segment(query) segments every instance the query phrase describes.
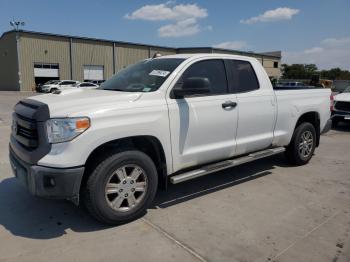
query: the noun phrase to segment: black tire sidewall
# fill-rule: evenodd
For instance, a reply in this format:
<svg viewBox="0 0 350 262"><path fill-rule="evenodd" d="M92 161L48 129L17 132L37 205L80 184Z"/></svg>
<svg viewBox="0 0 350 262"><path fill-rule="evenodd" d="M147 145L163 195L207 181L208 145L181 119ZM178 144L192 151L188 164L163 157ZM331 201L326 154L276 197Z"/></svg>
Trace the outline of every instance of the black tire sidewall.
<svg viewBox="0 0 350 262"><path fill-rule="evenodd" d="M150 205L154 198L157 190L158 180L157 172L153 162L146 154L138 151L127 151L112 155L100 164L95 170L97 173L93 174L95 180L89 190L92 195L91 199L93 207L98 214L100 220L110 224L116 224L135 219L144 213L148 206ZM141 167L144 171L148 180L148 186L146 194L137 207L128 211L122 212L114 210L109 206L105 198L105 186L111 174L119 167L128 164L135 164Z"/></svg>
<svg viewBox="0 0 350 262"><path fill-rule="evenodd" d="M295 131L292 144L293 144L292 152L294 160L295 163L301 165L308 163L312 157L316 146L316 132L314 126L310 123L303 123L299 125ZM313 147L311 152L307 158L301 156L299 150L299 143L301 136L305 131L309 131L312 133L313 139Z"/></svg>

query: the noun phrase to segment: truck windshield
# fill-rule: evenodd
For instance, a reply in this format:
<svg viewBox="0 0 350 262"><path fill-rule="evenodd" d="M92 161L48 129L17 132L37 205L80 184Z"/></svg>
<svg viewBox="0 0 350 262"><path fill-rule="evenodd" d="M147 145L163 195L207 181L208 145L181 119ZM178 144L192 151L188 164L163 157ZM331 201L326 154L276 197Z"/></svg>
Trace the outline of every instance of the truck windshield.
<svg viewBox="0 0 350 262"><path fill-rule="evenodd" d="M175 69L178 65L184 61L184 59L170 58L161 58L159 59L148 59L127 67L102 84L98 89L131 92L151 92L157 90L164 82L168 77Z"/></svg>

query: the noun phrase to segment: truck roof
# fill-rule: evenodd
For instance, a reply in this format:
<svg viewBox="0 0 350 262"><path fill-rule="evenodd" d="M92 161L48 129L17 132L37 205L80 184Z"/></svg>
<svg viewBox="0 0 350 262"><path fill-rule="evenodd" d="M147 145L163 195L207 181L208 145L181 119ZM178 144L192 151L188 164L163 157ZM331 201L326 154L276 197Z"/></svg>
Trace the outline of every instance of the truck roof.
<svg viewBox="0 0 350 262"><path fill-rule="evenodd" d="M226 54L214 53L188 53L184 54L178 54L161 56L156 58L156 59L169 58L178 58L185 59L194 58L192 59L199 58L205 58L216 57L225 58L238 59L248 61L257 61L257 59L253 57L237 55Z"/></svg>

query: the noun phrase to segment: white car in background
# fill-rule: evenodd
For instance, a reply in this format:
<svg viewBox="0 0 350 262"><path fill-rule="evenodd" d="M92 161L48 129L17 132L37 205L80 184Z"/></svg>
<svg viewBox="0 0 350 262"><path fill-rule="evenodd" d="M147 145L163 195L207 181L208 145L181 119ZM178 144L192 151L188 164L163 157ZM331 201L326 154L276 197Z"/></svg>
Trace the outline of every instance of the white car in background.
<svg viewBox="0 0 350 262"><path fill-rule="evenodd" d="M346 121L350 121L350 87L349 85L342 93L338 94L334 97L334 106L332 112L332 122L333 128L337 126L339 122Z"/></svg>
<svg viewBox="0 0 350 262"><path fill-rule="evenodd" d="M80 83L75 86L75 87L85 89L95 89L99 87L99 85L93 83L87 82L82 82L84 83Z"/></svg>
<svg viewBox="0 0 350 262"><path fill-rule="evenodd" d="M64 90L69 89L76 88L77 85L81 83L79 81L71 80L60 80L62 81L55 82L51 84L46 84L41 87L41 91L47 93L51 93L57 90Z"/></svg>

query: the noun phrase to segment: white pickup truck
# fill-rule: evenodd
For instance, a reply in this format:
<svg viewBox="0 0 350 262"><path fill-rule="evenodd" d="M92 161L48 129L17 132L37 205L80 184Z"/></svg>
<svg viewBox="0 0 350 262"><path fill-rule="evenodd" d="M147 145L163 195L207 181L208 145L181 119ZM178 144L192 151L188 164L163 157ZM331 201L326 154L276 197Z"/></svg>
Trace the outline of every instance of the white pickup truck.
<svg viewBox="0 0 350 262"><path fill-rule="evenodd" d="M297 165L307 164L320 142L320 134L330 129L330 90L324 89L286 90L274 91L265 70L256 59L240 56L213 54L180 54L146 60L130 66L118 73L95 90L66 90L22 100L14 107L12 131L10 142L10 160L15 175L29 190L33 195L51 198L68 199L77 204L81 198L93 216L104 223L117 224L132 220L142 215L153 201L158 188L166 187L168 182L175 184L220 170L283 152L291 162Z"/></svg>

